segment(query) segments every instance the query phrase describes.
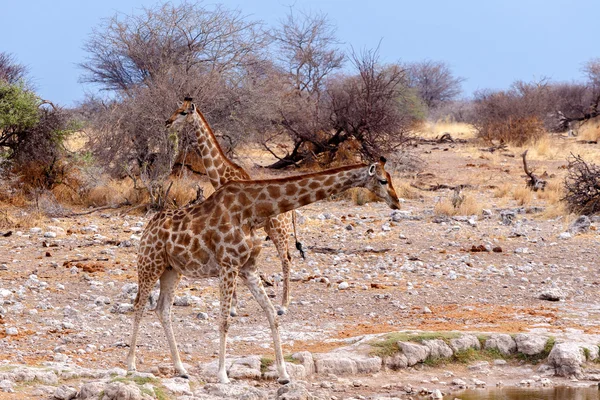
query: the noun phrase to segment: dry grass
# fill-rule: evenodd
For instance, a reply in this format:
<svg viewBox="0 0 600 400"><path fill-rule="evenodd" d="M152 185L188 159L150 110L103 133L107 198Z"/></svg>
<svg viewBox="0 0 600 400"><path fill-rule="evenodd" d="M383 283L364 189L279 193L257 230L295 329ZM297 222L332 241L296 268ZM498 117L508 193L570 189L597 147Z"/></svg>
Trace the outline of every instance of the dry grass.
<svg viewBox="0 0 600 400"><path fill-rule="evenodd" d="M591 141L598 141L600 138L600 118L598 117L591 120L587 121L578 129L578 139L582 140Z"/></svg>
<svg viewBox="0 0 600 400"><path fill-rule="evenodd" d="M90 189L83 200L84 205L94 207L118 205L127 201L132 204L139 204L148 201L148 196L145 190L135 188L133 181L129 178L119 180L111 179L104 183Z"/></svg>
<svg viewBox="0 0 600 400"><path fill-rule="evenodd" d="M469 124L441 120L436 122L425 122L419 127L415 133L419 136L425 138L432 139L440 137L445 133L449 133L454 139L472 139L476 137L476 132L474 127Z"/></svg>
<svg viewBox="0 0 600 400"><path fill-rule="evenodd" d="M471 194L464 194L463 199L457 207L453 206L451 199L447 198L443 198L434 205L434 214L439 215L453 216L458 215L465 216L476 215L480 215L484 207L484 205L480 202Z"/></svg>
<svg viewBox="0 0 600 400"><path fill-rule="evenodd" d="M493 191L493 197L498 198L503 198L508 197L512 190L512 184L505 182L497 186Z"/></svg>
<svg viewBox="0 0 600 400"><path fill-rule="evenodd" d="M516 201L518 205L522 206L530 204L533 198L533 193L530 189L523 185L519 185L512 190L512 198Z"/></svg>
<svg viewBox="0 0 600 400"><path fill-rule="evenodd" d="M178 207L184 206L196 198L196 195L198 186L202 188L205 198L208 198L214 191L213 187L207 182L192 179L188 177L181 177L183 178L171 180L173 183L169 192L168 200ZM168 186L169 183L165 184Z"/></svg>
<svg viewBox="0 0 600 400"><path fill-rule="evenodd" d="M32 227L39 226L46 219L46 215L41 211L36 209L26 210L20 208L6 207L0 210L0 229L28 229Z"/></svg>
<svg viewBox="0 0 600 400"><path fill-rule="evenodd" d="M418 191L411 187L409 183L404 181L400 181L395 179L392 179L399 183L394 183L394 187L397 194L399 198L408 199L417 199L422 198Z"/></svg>

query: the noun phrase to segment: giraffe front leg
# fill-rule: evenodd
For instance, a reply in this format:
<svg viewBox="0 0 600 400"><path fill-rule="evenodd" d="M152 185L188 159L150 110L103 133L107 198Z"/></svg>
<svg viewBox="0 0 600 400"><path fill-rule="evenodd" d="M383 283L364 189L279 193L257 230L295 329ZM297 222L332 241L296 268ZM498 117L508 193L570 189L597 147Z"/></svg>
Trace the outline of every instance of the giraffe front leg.
<svg viewBox="0 0 600 400"><path fill-rule="evenodd" d="M229 320L233 296L236 287L237 271L233 268L224 269L221 271L220 284L220 336L219 355L218 378L221 383L230 383L226 369L226 351L227 337L229 325Z"/></svg>
<svg viewBox="0 0 600 400"><path fill-rule="evenodd" d="M233 291L232 300L229 314L230 314L231 317L236 317L237 315L237 289Z"/></svg>
<svg viewBox="0 0 600 400"><path fill-rule="evenodd" d="M279 331L279 325L274 308L265 291L260 278L257 272L253 267L254 261L250 260L242 269L241 274L242 279L266 314L272 333L273 342L275 351L276 365L279 377L278 382L281 384L286 384L290 382L290 378L287 372L284 361L283 356Z"/></svg>
<svg viewBox="0 0 600 400"><path fill-rule="evenodd" d="M189 376L181 361L172 327L171 310L175 294L175 290L180 280L181 276L178 272L171 268L167 268L160 278L160 293L155 312L156 312L165 332L169 346L175 370L178 376L189 379Z"/></svg>

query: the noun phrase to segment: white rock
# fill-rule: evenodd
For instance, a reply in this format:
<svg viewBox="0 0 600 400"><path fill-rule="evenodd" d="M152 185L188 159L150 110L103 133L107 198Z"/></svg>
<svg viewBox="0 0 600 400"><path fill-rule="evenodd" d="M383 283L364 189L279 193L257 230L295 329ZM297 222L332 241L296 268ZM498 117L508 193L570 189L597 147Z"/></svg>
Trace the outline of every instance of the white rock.
<svg viewBox="0 0 600 400"><path fill-rule="evenodd" d="M6 335L11 336L19 335L18 334L18 329L15 327L7 327L5 330Z"/></svg>
<svg viewBox="0 0 600 400"><path fill-rule="evenodd" d="M55 399L62 400L69 400L74 399L77 395L78 392L76 388L65 385L60 385L56 390L53 395Z"/></svg>
<svg viewBox="0 0 600 400"><path fill-rule="evenodd" d="M567 232L563 232L559 234L558 238L564 240L570 239L572 237L571 233Z"/></svg>
<svg viewBox="0 0 600 400"><path fill-rule="evenodd" d="M338 285L338 289L340 290L344 290L348 288L349 286L348 282L344 281L342 282Z"/></svg>
<svg viewBox="0 0 600 400"><path fill-rule="evenodd" d="M49 231L44 233L44 237L49 238L56 238L57 234L56 232Z"/></svg>

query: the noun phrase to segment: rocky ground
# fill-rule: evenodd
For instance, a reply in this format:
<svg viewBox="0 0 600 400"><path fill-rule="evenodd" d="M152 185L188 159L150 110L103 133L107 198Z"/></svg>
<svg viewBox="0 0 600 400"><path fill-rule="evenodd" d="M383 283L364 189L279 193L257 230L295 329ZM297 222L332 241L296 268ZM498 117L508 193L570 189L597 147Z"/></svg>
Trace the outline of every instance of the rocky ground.
<svg viewBox="0 0 600 400"><path fill-rule="evenodd" d="M0 398L68 398L79 390L79 398L100 393L110 399L149 396L168 398L310 398L308 394L326 399L415 397L420 392L431 398L466 387L502 384L546 385L563 384L590 384L597 376L592 360L600 343L600 302L598 298L598 219L583 220L576 223L567 217L543 218L544 201L521 206L512 201L495 201L488 184L473 191L486 206L481 214L448 217L434 214L435 198L451 192L422 193L420 198L404 200L403 210L392 212L382 202L357 206L346 200L321 202L303 208L299 232L307 254L305 261L295 255L292 279L292 302L288 314L281 318L281 334L287 359L300 366L290 355L308 351L315 359L298 372L298 387L282 389L272 380L261 379L261 356L263 377L273 356L269 330L264 315L245 288L239 288L238 314L230 329L229 352L233 359L255 355L250 361L238 362L249 368L230 389L215 383L213 366L218 348L218 296L216 280L182 280L173 310L174 329L183 358L193 376L190 382L173 380L168 348L161 326L152 311L145 314L140 335L138 377L123 377L131 324L131 304L136 292L136 247L149 215L119 215L119 210L76 217L43 219L33 228L5 231L0 244ZM318 367L319 354L347 351L372 360L378 349L369 342L389 339L372 335L398 331L473 332L485 340L495 333L527 333L557 342L577 343L581 359L573 371L579 382L555 375L557 367L544 358L537 365L534 358L511 356L501 362L484 355L458 363L427 363L425 357L414 362L379 358L379 369L361 369L351 355L346 366L310 374L309 364ZM282 274L273 244L266 240L259 265L277 284ZM430 182L462 183L458 175L437 163ZM493 167L476 170L499 182L504 178ZM270 288L275 303L280 301L281 286ZM429 163L448 157L447 153L432 153ZM508 159L514 170L518 170L518 160ZM508 353L523 352L523 348L515 348Z"/></svg>

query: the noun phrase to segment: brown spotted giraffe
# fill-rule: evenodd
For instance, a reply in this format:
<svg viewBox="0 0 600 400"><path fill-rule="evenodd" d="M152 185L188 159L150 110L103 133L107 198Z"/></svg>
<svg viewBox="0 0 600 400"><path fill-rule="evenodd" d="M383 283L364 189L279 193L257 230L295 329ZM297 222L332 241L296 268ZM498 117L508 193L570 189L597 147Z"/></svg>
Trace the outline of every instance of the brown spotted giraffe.
<svg viewBox="0 0 600 400"><path fill-rule="evenodd" d="M166 122L167 128L180 126L186 121L191 123L195 128L195 132L204 167L211 183L215 190L232 180L251 180L250 175L240 166L236 164L226 157L206 119L190 98L187 96ZM289 278L291 266L290 243L290 233L293 232L296 242L296 247L304 257L302 247L296 236L295 212L291 211L268 219L265 224L264 228L269 238L273 241L282 264L283 278L283 292L281 306L277 314L282 315L286 313L290 303ZM236 299L235 293L230 312L232 316L236 315L235 307Z"/></svg>
<svg viewBox="0 0 600 400"><path fill-rule="evenodd" d="M142 236L138 252L138 275L139 289L134 305L134 318L130 348L127 358L127 366L130 371L136 370L135 355L139 325L145 309L145 304L156 281L160 279L160 291L156 312L165 331L175 369L180 376L186 377L187 373L180 359L172 327L170 314L176 287L182 275L194 278L219 277L220 299L220 339L218 377L223 384L229 382L225 366L226 344L229 325L229 311L238 276L242 279L265 313L271 329L275 352L276 364L280 383L290 382L286 371L280 342L278 318L259 278L255 264L261 249L261 240L256 234L256 227L263 226L269 218L329 197L352 187L365 187L384 200L393 209L399 209L400 205L389 174L384 169L385 158L378 162L368 165L358 165L328 170L323 172L277 179L252 181L231 181L220 188L202 204L178 210L157 213L148 224Z"/></svg>

